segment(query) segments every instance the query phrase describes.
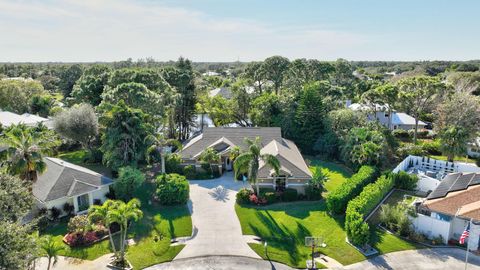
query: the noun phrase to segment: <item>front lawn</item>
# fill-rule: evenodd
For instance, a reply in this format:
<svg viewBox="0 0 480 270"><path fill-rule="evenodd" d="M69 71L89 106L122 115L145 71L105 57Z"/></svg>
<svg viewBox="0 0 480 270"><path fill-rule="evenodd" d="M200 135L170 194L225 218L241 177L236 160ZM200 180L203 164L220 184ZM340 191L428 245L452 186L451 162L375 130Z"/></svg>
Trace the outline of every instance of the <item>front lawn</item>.
<svg viewBox="0 0 480 270"><path fill-rule="evenodd" d="M463 157L456 156L454 159L454 162L458 162L471 163L475 164L476 162L476 160L471 158ZM447 156L441 155L430 155L429 157L433 159L442 160L442 161L446 161L448 160Z"/></svg>
<svg viewBox="0 0 480 270"><path fill-rule="evenodd" d="M344 165L340 163L325 161L313 158L307 158L306 160L312 173L316 170L320 168L323 174L327 176L328 180L324 184L326 192L330 192L335 189L339 186L345 181L352 176L352 172L349 168Z"/></svg>

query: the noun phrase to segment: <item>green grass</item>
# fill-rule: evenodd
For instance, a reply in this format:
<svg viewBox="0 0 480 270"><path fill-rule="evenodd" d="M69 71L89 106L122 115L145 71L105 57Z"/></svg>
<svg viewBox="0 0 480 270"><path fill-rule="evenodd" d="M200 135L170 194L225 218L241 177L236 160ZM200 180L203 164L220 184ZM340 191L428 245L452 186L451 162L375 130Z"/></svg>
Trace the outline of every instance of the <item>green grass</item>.
<svg viewBox="0 0 480 270"><path fill-rule="evenodd" d="M135 197L139 199L142 204L143 218L132 224L128 231L128 237L134 239L136 244L128 247L126 255L128 259L135 269L141 269L156 264L172 260L181 250L184 246L170 246L170 240L175 237L190 236L192 233L192 223L189 211L186 205L178 206L162 206L150 201L153 193L155 189L152 183L146 181L135 193ZM83 259L93 260L101 256L112 252L108 238L91 246L78 248L69 248L62 240L63 236L67 233L67 224L68 220L63 220L60 223L50 226L43 235L47 234L52 235L59 244L65 247L65 251L60 251L61 255ZM81 150L59 155L59 157L69 162L89 168L100 173L110 172L109 169L100 164L96 164L84 163L86 151ZM156 235L160 240L155 242Z"/></svg>
<svg viewBox="0 0 480 270"><path fill-rule="evenodd" d="M459 162L474 163L475 165L476 160L470 158L464 157L462 157L456 156L454 159L455 162ZM431 155L428 157L435 159L444 161L448 161L447 156L439 155Z"/></svg>
<svg viewBox="0 0 480 270"><path fill-rule="evenodd" d="M320 168L323 174L330 178L324 184L326 192L331 192L352 176L352 172L349 168L342 164L333 162L324 161L316 159L312 159L308 158L307 160L310 169L312 173L316 170Z"/></svg>
<svg viewBox="0 0 480 270"><path fill-rule="evenodd" d="M416 249L423 248L423 246L412 243L404 240L398 237L387 232L377 228L373 231L372 240L374 244L373 246L381 253L379 254L384 254L397 251Z"/></svg>

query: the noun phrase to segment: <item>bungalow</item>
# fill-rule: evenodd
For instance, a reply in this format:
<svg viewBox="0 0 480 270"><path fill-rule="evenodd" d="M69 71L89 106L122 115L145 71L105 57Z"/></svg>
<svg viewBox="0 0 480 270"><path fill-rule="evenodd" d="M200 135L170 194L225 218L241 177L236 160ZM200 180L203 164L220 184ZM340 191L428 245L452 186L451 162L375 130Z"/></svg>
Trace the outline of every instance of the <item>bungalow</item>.
<svg viewBox="0 0 480 270"><path fill-rule="evenodd" d="M437 187L423 202L419 202L416 206L417 212L417 216L412 219L413 226L416 231L424 234L432 238L441 236L445 244L458 241L468 222L472 219L472 226L470 230L469 245L470 250L478 250L480 237L480 173L453 173L446 176Z"/></svg>
<svg viewBox="0 0 480 270"><path fill-rule="evenodd" d="M370 121L377 121L384 126L389 128L391 130L401 129L404 130L410 130L415 128L415 118L405 113L401 112L392 111L391 120L389 114L388 105L384 105L374 104L374 106L370 106L363 104L355 103L348 106L349 109L357 111L363 111L367 112L367 119ZM428 125L424 122L419 120L418 125L418 129L423 129ZM391 121L391 123L388 122Z"/></svg>
<svg viewBox="0 0 480 270"><path fill-rule="evenodd" d="M244 138L254 139L260 137L261 153L275 155L280 162L281 166L279 174L276 174L273 169L264 163L260 163L258 175L258 185L262 187L269 187L278 190L282 190L286 188L294 188L300 193L304 193L305 188L312 176L298 148L292 141L282 138L280 128L276 127L206 127L202 133L186 142L183 148L177 153L181 156L183 165L194 165L199 167L199 158L204 150L208 148L212 148L216 150L221 157L220 163L218 165L220 169L229 171L233 170L233 163L230 157L230 150L236 146L245 151L246 147Z"/></svg>
<svg viewBox="0 0 480 270"><path fill-rule="evenodd" d="M33 183L33 194L37 201L37 209L43 208L50 209L54 207L61 210L66 203L74 206L74 214L80 214L86 212L90 205L104 201L109 190L109 186L113 183L113 180L100 174L83 167L75 165L57 158L48 157L43 160L46 164L46 171L38 176L37 180Z"/></svg>
<svg viewBox="0 0 480 270"><path fill-rule="evenodd" d="M6 111L0 111L0 124L4 127L8 127L12 125L23 124L27 125L28 126L35 126L41 123L45 124L49 129L53 128L53 121L50 119L45 118L35 115L27 113L25 113L21 115L14 113Z"/></svg>

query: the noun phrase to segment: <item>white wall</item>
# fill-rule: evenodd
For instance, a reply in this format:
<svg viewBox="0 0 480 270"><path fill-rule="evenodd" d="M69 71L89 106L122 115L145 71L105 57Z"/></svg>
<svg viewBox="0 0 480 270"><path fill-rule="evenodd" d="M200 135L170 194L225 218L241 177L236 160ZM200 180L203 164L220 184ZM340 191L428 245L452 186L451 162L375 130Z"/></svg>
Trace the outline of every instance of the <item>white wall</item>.
<svg viewBox="0 0 480 270"><path fill-rule="evenodd" d="M442 235L445 244L447 244L449 239L450 229L451 224L448 222L440 220L427 216L420 214L416 218L412 218L412 224L416 232L425 234L430 238L439 237L437 236Z"/></svg>
<svg viewBox="0 0 480 270"><path fill-rule="evenodd" d="M100 189L93 192L92 193L93 200L100 199L102 202L106 200L106 196L105 196L109 191L109 186L104 186L100 188Z"/></svg>
<svg viewBox="0 0 480 270"><path fill-rule="evenodd" d="M50 209L54 207L62 211L60 215L60 216L64 216L66 213L63 212L63 208L65 203L69 203L69 204L73 205L73 199L68 197L64 197L59 199L47 202L44 205L45 208Z"/></svg>
<svg viewBox="0 0 480 270"><path fill-rule="evenodd" d="M417 161L419 166L424 168L428 167L432 168L435 166L437 169L437 171L446 170L444 171L463 172L480 172L480 167L479 167L472 163L454 162L453 169L450 162L443 161L430 158L429 161L426 156L422 162L422 157L409 155L409 156L405 158L402 162L401 161L393 171L395 173L402 171L406 171L411 161L412 161L413 166L417 166Z"/></svg>

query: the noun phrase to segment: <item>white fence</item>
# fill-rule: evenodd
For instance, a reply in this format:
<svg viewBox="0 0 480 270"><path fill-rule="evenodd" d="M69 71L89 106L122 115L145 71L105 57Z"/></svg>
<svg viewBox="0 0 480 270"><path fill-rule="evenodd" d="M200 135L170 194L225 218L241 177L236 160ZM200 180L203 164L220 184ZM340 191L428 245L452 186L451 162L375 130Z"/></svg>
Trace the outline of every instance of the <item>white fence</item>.
<svg viewBox="0 0 480 270"><path fill-rule="evenodd" d="M437 219L427 216L418 213L418 217L412 219L412 224L416 232L425 234L430 238L434 238L440 235L444 238L444 244L447 244L449 238L450 228L450 222L448 222Z"/></svg>
<svg viewBox="0 0 480 270"><path fill-rule="evenodd" d="M397 165L397 167L392 171L395 173L402 171L407 171L411 167L419 167L424 168L428 170L438 171L453 172L480 172L480 168L475 165L476 164L457 162L450 162L439 160L434 159L426 157L414 156L410 155Z"/></svg>

